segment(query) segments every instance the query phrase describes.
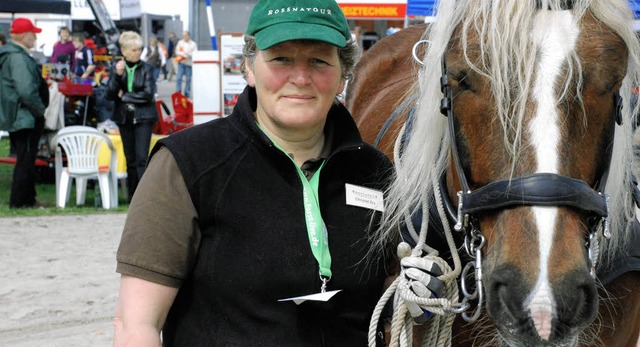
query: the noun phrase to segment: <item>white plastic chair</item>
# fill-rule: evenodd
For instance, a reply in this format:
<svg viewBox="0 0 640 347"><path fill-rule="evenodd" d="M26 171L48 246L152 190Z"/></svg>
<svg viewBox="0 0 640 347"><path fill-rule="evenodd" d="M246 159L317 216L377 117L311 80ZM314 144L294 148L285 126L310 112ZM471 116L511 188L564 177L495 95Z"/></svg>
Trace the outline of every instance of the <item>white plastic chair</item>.
<svg viewBox="0 0 640 347"><path fill-rule="evenodd" d="M52 140L52 146L55 150L56 192L57 207L64 208L70 197L71 185L71 179L76 178L76 201L77 205L85 204L87 180L93 178L98 179L102 203L102 207L106 209L118 207L117 164L117 153L113 144L107 135L91 127L83 126L69 126L61 129ZM98 156L104 142L110 150L111 156L108 168L99 167ZM67 167L63 166L61 146L64 150L67 160Z"/></svg>

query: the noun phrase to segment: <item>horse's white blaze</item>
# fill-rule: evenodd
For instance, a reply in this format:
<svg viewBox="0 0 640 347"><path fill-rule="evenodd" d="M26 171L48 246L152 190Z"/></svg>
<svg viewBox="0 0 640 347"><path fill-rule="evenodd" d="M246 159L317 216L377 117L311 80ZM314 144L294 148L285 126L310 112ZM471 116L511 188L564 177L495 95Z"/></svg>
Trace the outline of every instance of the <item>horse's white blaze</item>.
<svg viewBox="0 0 640 347"><path fill-rule="evenodd" d="M529 309L529 314L532 319L539 336L544 340L548 340L551 332L551 322L553 317L555 317L555 309L556 303L550 285L548 278L548 258L551 246L553 230L557 212L557 208L547 207L534 207L533 210L538 229L539 238L540 260L540 267L539 276L536 285L527 298L524 305Z"/></svg>
<svg viewBox="0 0 640 347"><path fill-rule="evenodd" d="M563 66L569 53L574 50L579 33L579 29L570 11L548 11L542 10L537 14L535 24L531 34L538 45L539 58L533 98L537 105L537 110L529 126L529 130L531 137L531 144L536 154L537 172L558 173L560 133L558 114L556 107L556 86ZM539 275L536 285L527 298L524 304L530 315L541 339L548 340L551 333L551 323L555 314L555 301L548 277L548 266L558 208L546 207L533 207L533 213L538 231L539 251Z"/></svg>

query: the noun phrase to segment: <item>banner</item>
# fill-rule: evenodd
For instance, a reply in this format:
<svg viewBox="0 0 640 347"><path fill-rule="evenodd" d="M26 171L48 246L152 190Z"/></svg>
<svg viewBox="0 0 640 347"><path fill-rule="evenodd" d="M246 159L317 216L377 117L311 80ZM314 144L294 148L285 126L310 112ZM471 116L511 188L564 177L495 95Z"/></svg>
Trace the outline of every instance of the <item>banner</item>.
<svg viewBox="0 0 640 347"><path fill-rule="evenodd" d="M407 13L407 0L382 0L378 1L372 0L337 0L338 4L343 11L347 19L404 19Z"/></svg>

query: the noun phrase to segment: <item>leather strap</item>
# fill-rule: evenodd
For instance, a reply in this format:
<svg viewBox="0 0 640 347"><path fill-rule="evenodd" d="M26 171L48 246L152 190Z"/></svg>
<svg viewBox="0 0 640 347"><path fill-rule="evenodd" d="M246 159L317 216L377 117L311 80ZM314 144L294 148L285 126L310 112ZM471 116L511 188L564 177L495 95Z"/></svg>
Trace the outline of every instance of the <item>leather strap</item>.
<svg viewBox="0 0 640 347"><path fill-rule="evenodd" d="M551 173L537 173L531 175L515 178L511 180L500 180L488 184L463 196L462 213L467 214L474 214L484 211L525 205L542 206L568 206L577 208L603 218L608 216L606 196L595 191L588 184L583 181Z"/></svg>

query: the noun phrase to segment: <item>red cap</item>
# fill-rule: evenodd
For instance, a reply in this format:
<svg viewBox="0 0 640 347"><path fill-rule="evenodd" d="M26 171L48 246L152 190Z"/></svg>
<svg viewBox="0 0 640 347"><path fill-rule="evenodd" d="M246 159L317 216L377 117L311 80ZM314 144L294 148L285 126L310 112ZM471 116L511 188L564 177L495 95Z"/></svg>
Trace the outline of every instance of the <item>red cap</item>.
<svg viewBox="0 0 640 347"><path fill-rule="evenodd" d="M30 19L24 18L17 18L11 23L10 34L20 34L30 32L34 33L38 33L42 32L42 29L34 26Z"/></svg>

